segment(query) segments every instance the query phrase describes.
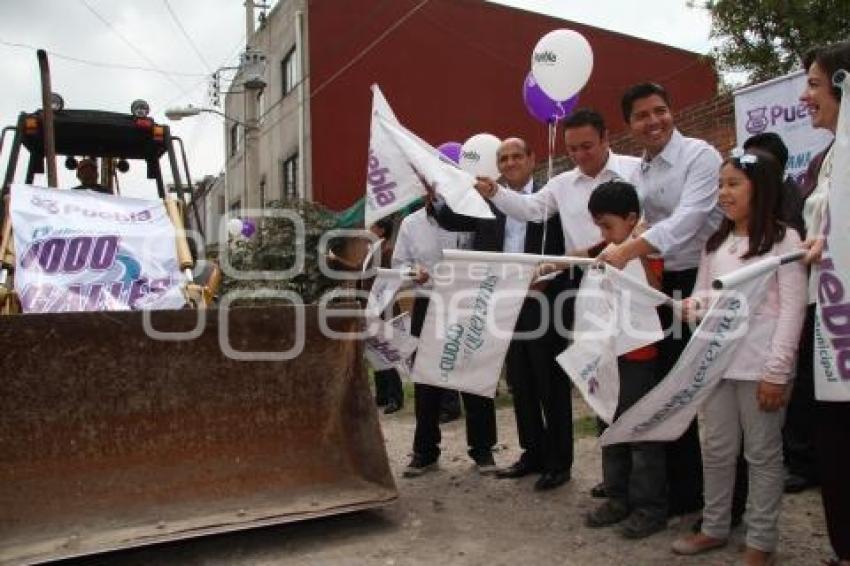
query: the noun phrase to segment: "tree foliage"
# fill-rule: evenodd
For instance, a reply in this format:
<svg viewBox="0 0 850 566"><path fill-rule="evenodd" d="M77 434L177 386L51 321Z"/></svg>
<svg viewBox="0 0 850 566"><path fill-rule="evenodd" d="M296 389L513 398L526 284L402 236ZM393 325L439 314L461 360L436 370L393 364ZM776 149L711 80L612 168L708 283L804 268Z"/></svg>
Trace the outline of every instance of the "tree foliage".
<svg viewBox="0 0 850 566"><path fill-rule="evenodd" d="M338 286L340 282L329 278L320 271L318 263L318 246L321 236L327 231L336 227L337 219L333 213L317 204L301 200L274 201L266 205L268 209L294 211L303 221L305 229L303 242L296 239L297 234L293 223L285 218L265 218L255 234L249 239L233 239L229 243L230 262L236 270L243 271L255 270L281 272L294 266L297 247L303 246L305 258L303 270L292 278L277 280L244 280L225 276L221 291L222 295L231 290L252 290L265 289L293 291L299 294L305 303L314 303L327 291Z"/></svg>
<svg viewBox="0 0 850 566"><path fill-rule="evenodd" d="M713 53L720 69L728 71L743 71L749 73L750 80L758 82L784 74L800 66L801 60L806 51L813 47L847 39L850 28L850 0L754 0L747 2L736 0L709 0L698 4L709 11L712 17L711 37L722 41Z"/></svg>

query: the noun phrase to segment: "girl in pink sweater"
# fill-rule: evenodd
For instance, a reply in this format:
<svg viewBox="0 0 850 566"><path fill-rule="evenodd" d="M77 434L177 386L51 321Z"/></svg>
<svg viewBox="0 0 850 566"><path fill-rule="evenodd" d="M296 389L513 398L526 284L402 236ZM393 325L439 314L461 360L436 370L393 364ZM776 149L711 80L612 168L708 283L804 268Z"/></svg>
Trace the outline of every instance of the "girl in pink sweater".
<svg viewBox="0 0 850 566"><path fill-rule="evenodd" d="M732 493L737 459L743 435L744 454L749 466L749 491L746 516L747 540L744 564L773 564L778 538L777 524L784 481L782 461L782 426L806 304L806 270L799 261L779 266L761 303L749 307L755 309L731 367L701 408L703 423L704 506L702 532L676 540L672 550L679 554L696 554L725 545L729 536ZM711 280L771 255L783 255L800 250L800 239L796 231L781 224L782 169L771 155L753 150L742 156L729 159L721 167L718 201L725 217L718 230L707 242L701 259L694 294L682 303L683 320L695 320L703 315L711 298Z"/></svg>

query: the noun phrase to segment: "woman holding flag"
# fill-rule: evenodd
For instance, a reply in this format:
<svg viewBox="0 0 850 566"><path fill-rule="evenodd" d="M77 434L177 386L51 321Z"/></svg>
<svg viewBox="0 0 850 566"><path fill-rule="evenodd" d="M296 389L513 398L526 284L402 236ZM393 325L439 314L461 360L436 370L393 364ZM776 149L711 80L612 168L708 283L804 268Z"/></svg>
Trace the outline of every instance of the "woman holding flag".
<svg viewBox="0 0 850 566"><path fill-rule="evenodd" d="M753 312L746 334L742 337L735 359L701 408L704 426L702 445L705 507L701 532L675 541L672 548L676 554L693 555L725 545L729 537L732 497L737 459L743 434L744 453L749 465L749 492L746 517L747 533L744 563L748 565L773 564L778 540L778 520L783 489L782 426L805 309L805 267L797 261L779 267L770 281L763 301L746 306ZM780 221L782 170L777 161L767 153L755 151L726 160L721 168L718 199L725 217L717 231L707 242L700 262L694 295L682 302L682 316L686 321L704 317L711 300L711 280L771 255L779 256L799 250L801 243L797 233Z"/></svg>

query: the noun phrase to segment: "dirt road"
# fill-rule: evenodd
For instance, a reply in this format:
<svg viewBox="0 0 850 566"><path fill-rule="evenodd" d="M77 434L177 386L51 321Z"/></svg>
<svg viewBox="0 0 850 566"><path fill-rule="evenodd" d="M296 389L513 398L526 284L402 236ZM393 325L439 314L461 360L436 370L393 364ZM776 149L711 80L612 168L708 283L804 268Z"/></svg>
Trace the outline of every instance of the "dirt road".
<svg viewBox="0 0 850 566"><path fill-rule="evenodd" d="M594 438L588 436L578 439L571 483L544 495L533 491L534 478L506 480L478 476L465 453L464 428L461 420L445 426L440 470L416 479L399 478L407 459L415 423L409 409L400 414L380 417L400 493L399 502L380 510L286 526L251 531L114 554L82 562L86 564L245 564L340 565L361 564L381 566L448 564L480 565L537 564L589 565L736 564L743 534L738 531L729 547L698 558L678 558L669 551L670 543L693 522L672 524L668 530L639 542L623 540L611 529L591 530L583 526L583 514L596 503L587 492L601 477L599 452ZM781 525L781 564L816 565L830 555L818 491L785 497ZM518 451L512 410L503 408L498 411L500 449L495 458L501 466L515 461Z"/></svg>

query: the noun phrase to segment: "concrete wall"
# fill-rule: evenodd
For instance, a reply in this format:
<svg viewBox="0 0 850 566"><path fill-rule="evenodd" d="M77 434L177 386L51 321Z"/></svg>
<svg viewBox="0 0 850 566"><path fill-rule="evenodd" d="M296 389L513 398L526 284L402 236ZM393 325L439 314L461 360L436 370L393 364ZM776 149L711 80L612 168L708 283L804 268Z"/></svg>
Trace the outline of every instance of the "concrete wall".
<svg viewBox="0 0 850 566"><path fill-rule="evenodd" d="M282 165L285 159L298 152L298 88L284 95L281 63L295 45L295 12L305 10L305 2L301 0L280 0L268 15L266 21L258 27L250 40L250 45L262 51L266 57L265 79L267 84L261 95L255 92L230 93L225 96L224 114L255 128L248 128L239 151L231 156L230 129L234 122L225 123L226 166L228 178L229 208L239 201L241 210L262 208L269 201L281 199L283 192ZM305 152L298 158L304 160L304 169L307 173L304 186L309 188L310 154L309 120L305 120ZM241 72L234 78L232 90L243 90ZM309 70L303 51L300 55L302 79ZM248 158L246 171L246 144L255 150L253 161ZM305 32L304 42L306 44L306 13L303 26ZM305 111L309 113L309 99L305 105ZM309 197L309 191L299 196Z"/></svg>

